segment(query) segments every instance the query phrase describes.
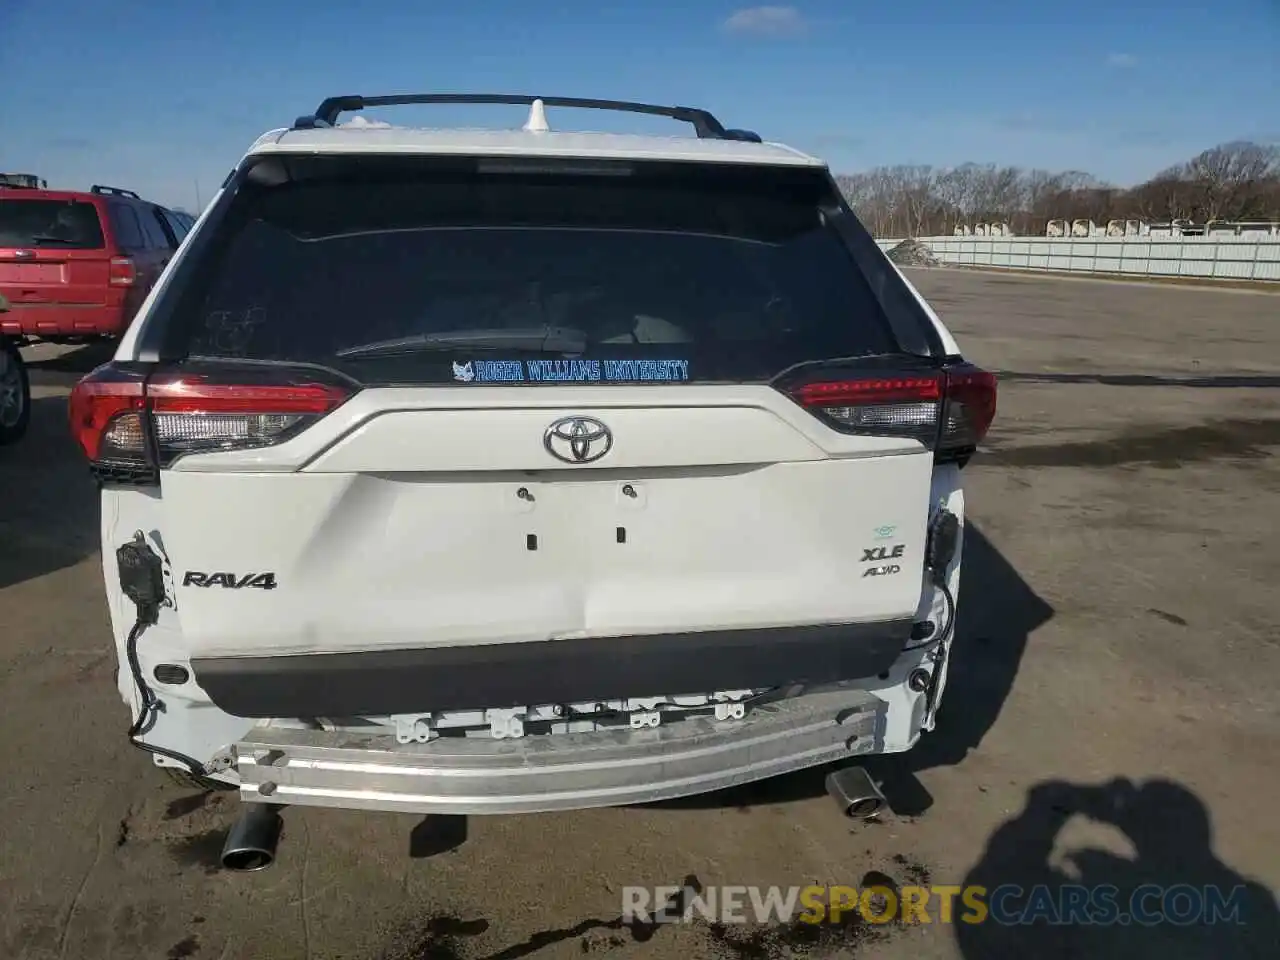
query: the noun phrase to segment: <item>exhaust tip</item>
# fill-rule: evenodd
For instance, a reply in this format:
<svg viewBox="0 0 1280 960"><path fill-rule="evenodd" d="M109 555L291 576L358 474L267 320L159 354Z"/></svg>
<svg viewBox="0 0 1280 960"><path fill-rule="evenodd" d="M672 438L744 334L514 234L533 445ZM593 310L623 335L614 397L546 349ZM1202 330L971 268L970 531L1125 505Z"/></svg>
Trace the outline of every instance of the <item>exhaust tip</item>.
<svg viewBox="0 0 1280 960"><path fill-rule="evenodd" d="M256 849L237 849L223 852L221 861L224 868L237 872L253 872L264 869L274 861L274 855L271 851Z"/></svg>
<svg viewBox="0 0 1280 960"><path fill-rule="evenodd" d="M887 805L886 800L880 790L863 767L853 766L831 772L826 779L826 788L845 816L852 819L869 819L880 813Z"/></svg>
<svg viewBox="0 0 1280 960"><path fill-rule="evenodd" d="M844 812L846 816L852 819L869 819L879 813L884 804L882 799L873 797L867 797L855 801L849 804Z"/></svg>
<svg viewBox="0 0 1280 960"><path fill-rule="evenodd" d="M274 862L277 846L283 822L273 805L254 803L249 804L229 832L221 856L221 862L224 868L236 872L255 872L265 869Z"/></svg>

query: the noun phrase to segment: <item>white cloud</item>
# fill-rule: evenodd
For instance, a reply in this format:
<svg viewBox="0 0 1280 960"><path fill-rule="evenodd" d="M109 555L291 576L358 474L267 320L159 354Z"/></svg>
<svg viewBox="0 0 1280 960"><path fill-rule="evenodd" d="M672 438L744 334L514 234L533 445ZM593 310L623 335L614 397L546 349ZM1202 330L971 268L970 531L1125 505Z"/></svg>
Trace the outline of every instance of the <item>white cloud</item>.
<svg viewBox="0 0 1280 960"><path fill-rule="evenodd" d="M1123 68L1132 67L1136 65L1138 61L1136 56L1130 53L1119 52L1109 54L1107 58L1107 64L1112 67Z"/></svg>
<svg viewBox="0 0 1280 960"><path fill-rule="evenodd" d="M795 7L766 5L739 9L729 16L722 26L726 31L737 34L770 37L782 37L795 36L804 32L807 25L802 15Z"/></svg>

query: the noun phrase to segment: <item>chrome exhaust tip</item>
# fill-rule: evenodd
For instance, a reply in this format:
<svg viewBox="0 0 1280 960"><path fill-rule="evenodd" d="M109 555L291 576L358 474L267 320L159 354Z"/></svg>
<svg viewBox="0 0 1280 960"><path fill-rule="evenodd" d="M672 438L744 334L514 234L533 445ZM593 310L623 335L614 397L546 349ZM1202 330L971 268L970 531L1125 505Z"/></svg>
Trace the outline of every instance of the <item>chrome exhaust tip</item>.
<svg viewBox="0 0 1280 960"><path fill-rule="evenodd" d="M870 819L879 813L886 805L886 801L878 786L870 777L865 768L858 766L850 766L828 773L825 782L827 791L835 801L845 816L854 819Z"/></svg>
<svg viewBox="0 0 1280 960"><path fill-rule="evenodd" d="M221 861L224 868L237 872L255 872L266 868L274 861L283 823L275 805L259 803L249 803L229 832L221 854Z"/></svg>

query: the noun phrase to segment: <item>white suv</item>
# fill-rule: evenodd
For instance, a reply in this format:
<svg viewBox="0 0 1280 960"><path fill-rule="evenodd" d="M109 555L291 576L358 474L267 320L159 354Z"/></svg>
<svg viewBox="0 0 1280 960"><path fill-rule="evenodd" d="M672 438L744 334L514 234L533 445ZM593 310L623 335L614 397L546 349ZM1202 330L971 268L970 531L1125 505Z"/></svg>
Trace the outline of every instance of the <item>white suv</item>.
<svg viewBox="0 0 1280 960"><path fill-rule="evenodd" d="M243 800L419 812L494 813L615 805L696 793L866 754L907 750L934 725L952 637L964 510L960 471L995 415L995 378L965 362L949 332L853 215L822 161L722 125L707 111L605 101L509 96L430 95L328 99L315 114L257 140L188 236L108 364L81 380L70 399L72 428L101 483L104 574L133 741L188 778L239 786ZM523 130L425 130L335 123L339 113L368 106L437 102L530 104ZM696 138L551 132L546 106L631 110L692 122Z"/></svg>

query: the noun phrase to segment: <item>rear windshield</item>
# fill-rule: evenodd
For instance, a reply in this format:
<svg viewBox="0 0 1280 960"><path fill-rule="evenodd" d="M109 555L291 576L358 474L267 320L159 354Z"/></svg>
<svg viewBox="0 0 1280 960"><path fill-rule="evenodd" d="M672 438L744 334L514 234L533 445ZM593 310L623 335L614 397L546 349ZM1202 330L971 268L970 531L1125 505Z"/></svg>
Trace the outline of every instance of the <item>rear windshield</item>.
<svg viewBox="0 0 1280 960"><path fill-rule="evenodd" d="M822 208L830 199L828 179L820 173L666 165L603 168L585 173L415 163L346 161L306 166L306 175L276 185L243 184L191 276L182 281L174 318L178 355L312 362L342 369L367 383L693 382L767 380L794 363L896 352L899 348L871 289Z"/></svg>
<svg viewBox="0 0 1280 960"><path fill-rule="evenodd" d="M104 238L96 206L88 202L41 199L5 199L0 199L0 247L22 248L98 249L104 247Z"/></svg>

